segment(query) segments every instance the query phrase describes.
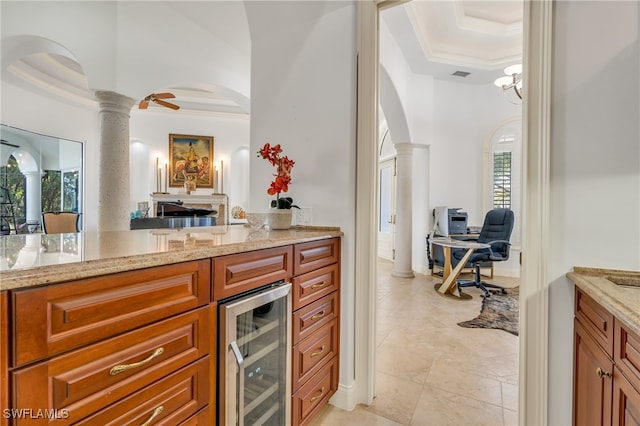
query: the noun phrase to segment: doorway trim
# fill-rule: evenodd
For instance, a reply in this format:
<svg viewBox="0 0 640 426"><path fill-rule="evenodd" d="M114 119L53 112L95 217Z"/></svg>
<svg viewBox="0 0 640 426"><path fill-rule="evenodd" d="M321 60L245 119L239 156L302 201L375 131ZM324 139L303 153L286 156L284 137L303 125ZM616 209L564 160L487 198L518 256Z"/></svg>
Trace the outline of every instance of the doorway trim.
<svg viewBox="0 0 640 426"><path fill-rule="evenodd" d="M520 313L519 424L547 424L548 367L548 263L547 259L549 235L549 175L551 68L552 46L552 0L525 1L523 25L524 90L526 94L523 104L523 254ZM375 394L375 327L376 321L375 288L376 278L375 257L377 250L376 238L377 210L377 159L378 53L378 13L382 9L402 2L357 1L358 26L357 31L358 61L357 80L356 234L355 243L355 292L358 296L355 303L355 388L354 403L370 404Z"/></svg>

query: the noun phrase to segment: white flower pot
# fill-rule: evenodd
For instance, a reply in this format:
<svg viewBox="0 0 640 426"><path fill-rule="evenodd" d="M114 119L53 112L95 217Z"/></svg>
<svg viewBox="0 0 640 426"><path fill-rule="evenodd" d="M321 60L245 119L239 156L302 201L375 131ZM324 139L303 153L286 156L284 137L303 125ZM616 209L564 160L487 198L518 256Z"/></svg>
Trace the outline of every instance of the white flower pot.
<svg viewBox="0 0 640 426"><path fill-rule="evenodd" d="M285 230L291 228L292 218L292 213L291 209L280 209L272 208L269 212L269 225L271 229L280 230Z"/></svg>

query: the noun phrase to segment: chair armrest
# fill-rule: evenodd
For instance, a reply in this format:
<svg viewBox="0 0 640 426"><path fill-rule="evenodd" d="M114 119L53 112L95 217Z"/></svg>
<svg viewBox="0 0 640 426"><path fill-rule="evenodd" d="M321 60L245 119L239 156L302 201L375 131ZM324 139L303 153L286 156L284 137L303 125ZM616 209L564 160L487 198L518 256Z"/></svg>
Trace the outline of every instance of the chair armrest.
<svg viewBox="0 0 640 426"><path fill-rule="evenodd" d="M507 240L496 240L488 242L485 243L490 245L489 249L490 253L489 259L493 261L506 261L509 257L510 247L511 243ZM499 257L494 254L493 248L497 245L506 246L505 252L505 256L499 255Z"/></svg>

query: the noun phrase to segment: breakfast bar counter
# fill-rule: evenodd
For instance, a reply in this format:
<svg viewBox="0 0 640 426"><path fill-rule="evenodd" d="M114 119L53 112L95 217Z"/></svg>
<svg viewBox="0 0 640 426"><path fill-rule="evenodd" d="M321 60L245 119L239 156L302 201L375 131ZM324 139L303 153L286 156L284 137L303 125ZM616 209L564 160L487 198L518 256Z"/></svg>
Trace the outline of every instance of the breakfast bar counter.
<svg viewBox="0 0 640 426"><path fill-rule="evenodd" d="M104 232L86 232L63 234L29 234L0 237L0 291L36 286L150 267L208 258L341 236L342 232L336 227L293 227L288 230L258 230L241 225L172 229L133 230Z"/></svg>

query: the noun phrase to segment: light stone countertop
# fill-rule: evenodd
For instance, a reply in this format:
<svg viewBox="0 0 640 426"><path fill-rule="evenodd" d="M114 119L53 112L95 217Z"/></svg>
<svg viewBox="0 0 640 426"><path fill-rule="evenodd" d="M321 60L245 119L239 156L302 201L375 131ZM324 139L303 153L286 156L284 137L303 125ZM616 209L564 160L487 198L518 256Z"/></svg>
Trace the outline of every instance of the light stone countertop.
<svg viewBox="0 0 640 426"><path fill-rule="evenodd" d="M568 278L579 288L610 312L631 331L640 336L640 272L615 270L581 267L574 267L574 271L567 274Z"/></svg>
<svg viewBox="0 0 640 426"><path fill-rule="evenodd" d="M156 266L201 259L335 237L344 235L338 227L293 227L289 230L255 230L243 225L229 225L225 226L100 232L84 232L64 234L33 234L0 236L0 291L24 288Z"/></svg>

